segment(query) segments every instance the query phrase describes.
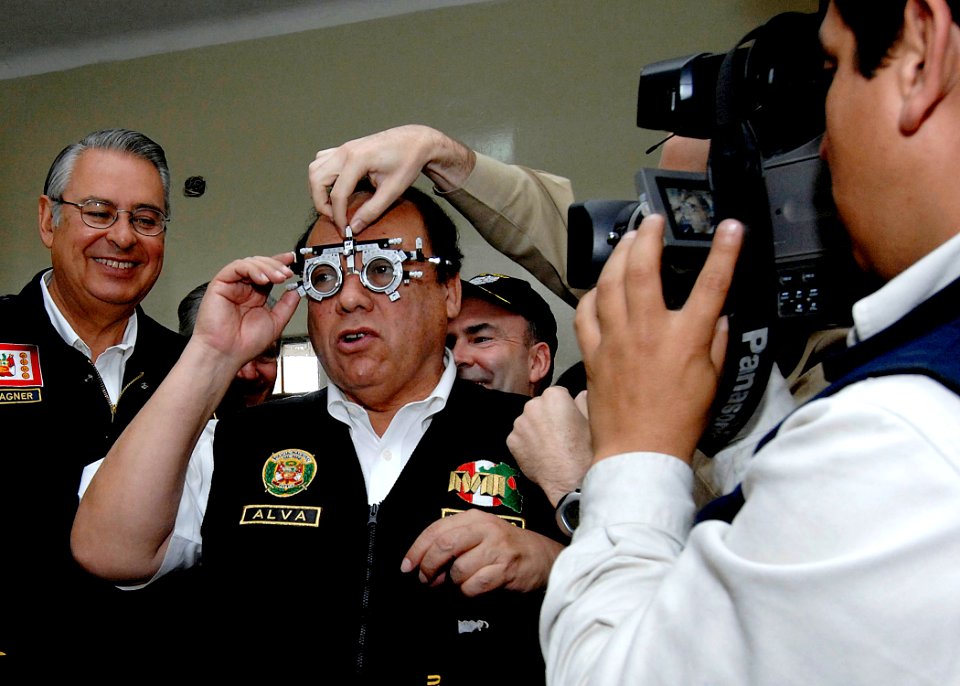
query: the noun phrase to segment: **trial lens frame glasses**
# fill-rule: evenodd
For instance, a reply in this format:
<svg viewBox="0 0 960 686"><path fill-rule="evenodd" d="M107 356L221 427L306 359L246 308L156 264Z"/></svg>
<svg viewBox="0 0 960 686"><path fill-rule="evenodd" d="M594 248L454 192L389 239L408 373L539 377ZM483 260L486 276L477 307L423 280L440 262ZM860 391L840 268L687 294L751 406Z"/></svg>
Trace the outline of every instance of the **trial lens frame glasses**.
<svg viewBox="0 0 960 686"><path fill-rule="evenodd" d="M422 278L423 270L404 270L402 262L410 261L452 265L449 260L437 256L426 257L422 251L423 238L417 237L415 250L410 251L389 247L403 243L403 238L386 238L362 241L354 240L352 230L347 226L342 244L330 244L301 248L300 254L303 260L302 278L299 283L290 285L289 289L296 289L301 296L305 295L318 302L335 295L341 288L346 274L356 274L364 287L373 292L386 294L392 302L400 298L399 287L402 283L408 284L412 278ZM358 253L361 260L361 267L357 270L355 259ZM341 265L341 255L346 263L346 271Z"/></svg>
<svg viewBox="0 0 960 686"><path fill-rule="evenodd" d="M158 209L147 207L143 207L131 210L120 210L110 201L92 199L79 203L68 201L62 198L50 198L54 203L70 205L78 208L83 222L88 227L100 230L107 230L116 223L121 213L127 213L132 227L138 233L145 236L157 236L163 233L170 218Z"/></svg>

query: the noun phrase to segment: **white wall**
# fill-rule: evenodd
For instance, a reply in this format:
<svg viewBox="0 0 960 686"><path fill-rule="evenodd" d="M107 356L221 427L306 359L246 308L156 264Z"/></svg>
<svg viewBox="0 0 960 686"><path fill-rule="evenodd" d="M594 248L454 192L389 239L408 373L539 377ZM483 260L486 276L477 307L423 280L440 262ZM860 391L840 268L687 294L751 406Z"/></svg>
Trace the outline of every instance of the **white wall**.
<svg viewBox="0 0 960 686"><path fill-rule="evenodd" d="M232 258L249 254L272 254L291 248L310 210L305 171L316 150L397 124L415 122L433 125L496 157L571 177L578 199L632 197L634 171L658 161L642 152L660 136L635 127L637 77L643 64L699 51L725 51L747 31L781 10L815 11L815 0L677 0L669 3L634 0L511 0L435 10L283 36L149 57L0 82L0 252L0 293L16 291L49 260L36 232L36 203L50 162L62 147L94 129L118 126L142 130L165 147L173 174L172 212L163 276L144 304L149 313L175 329L178 299ZM485 270L524 276L524 271L488 247L471 228L461 222L466 276ZM562 330L558 372L579 358L571 331L572 310L550 294ZM204 197L190 200L180 193L185 177L202 174L209 183ZM305 332L304 306L287 333Z"/></svg>

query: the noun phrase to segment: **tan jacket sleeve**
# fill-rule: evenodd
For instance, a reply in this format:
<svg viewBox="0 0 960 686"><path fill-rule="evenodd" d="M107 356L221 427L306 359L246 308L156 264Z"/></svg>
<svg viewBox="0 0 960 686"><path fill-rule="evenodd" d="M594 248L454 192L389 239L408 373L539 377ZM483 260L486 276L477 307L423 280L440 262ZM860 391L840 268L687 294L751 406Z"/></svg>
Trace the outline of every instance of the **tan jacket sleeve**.
<svg viewBox="0 0 960 686"><path fill-rule="evenodd" d="M574 307L586 291L571 288L567 281L567 209L574 199L570 181L561 177L515 165L508 165L478 153L475 167L461 188L438 194L452 204L494 248L511 258L533 274L541 283Z"/></svg>

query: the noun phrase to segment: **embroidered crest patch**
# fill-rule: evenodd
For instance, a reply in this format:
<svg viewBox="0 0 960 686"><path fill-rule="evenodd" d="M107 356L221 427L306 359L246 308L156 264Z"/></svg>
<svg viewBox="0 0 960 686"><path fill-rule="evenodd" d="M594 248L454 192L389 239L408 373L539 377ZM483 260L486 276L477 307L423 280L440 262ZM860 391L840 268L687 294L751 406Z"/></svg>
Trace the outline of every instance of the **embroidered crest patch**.
<svg viewBox="0 0 960 686"><path fill-rule="evenodd" d="M0 404L30 402L37 402L41 400L41 393L40 389L43 385L38 346L29 344L0 343Z"/></svg>
<svg viewBox="0 0 960 686"><path fill-rule="evenodd" d="M316 463L313 455L305 451L297 449L288 449L274 453L267 459L262 472L264 486L269 493L278 497L288 497L296 494L306 489L312 481L316 472Z"/></svg>
<svg viewBox="0 0 960 686"><path fill-rule="evenodd" d="M474 505L485 507L505 506L518 513L522 512L522 497L517 488L516 477L519 471L504 463L495 464L487 460L479 460L463 464L450 473L448 491L455 491L460 498Z"/></svg>

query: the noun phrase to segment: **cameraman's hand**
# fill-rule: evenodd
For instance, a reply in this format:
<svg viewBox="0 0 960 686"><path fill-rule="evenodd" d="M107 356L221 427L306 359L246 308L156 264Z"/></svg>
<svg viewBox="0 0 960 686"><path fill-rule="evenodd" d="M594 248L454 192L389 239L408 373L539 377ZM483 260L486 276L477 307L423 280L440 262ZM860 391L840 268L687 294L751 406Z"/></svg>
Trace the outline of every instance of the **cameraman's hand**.
<svg viewBox="0 0 960 686"><path fill-rule="evenodd" d="M351 218L350 225L355 235L374 222L418 177L421 171L442 191L459 188L473 169L476 159L475 152L439 131L422 125L407 125L390 129L344 143L338 147L319 151L309 167L309 180L315 207L322 215L332 219L341 230L345 226L348 200L360 179L367 175L377 190L375 194L360 206Z"/></svg>
<svg viewBox="0 0 960 686"><path fill-rule="evenodd" d="M580 392L575 402L565 387L555 386L546 389L541 396L533 398L525 404L522 415L515 420L513 430L507 439L507 445L525 475L539 485L555 507L563 495L579 487L583 477L592 462L590 431L586 415L586 391Z"/></svg>
<svg viewBox="0 0 960 686"><path fill-rule="evenodd" d="M726 320L719 317L730 285L744 230L739 222L726 220L717 228L708 258L682 310L668 310L664 303L660 274L664 221L660 215L646 218L637 231L626 232L603 269L596 288L583 297L576 312L575 326L587 373L589 417L595 461L624 452L649 451L673 455L689 463L706 422L722 368L727 336Z"/></svg>

